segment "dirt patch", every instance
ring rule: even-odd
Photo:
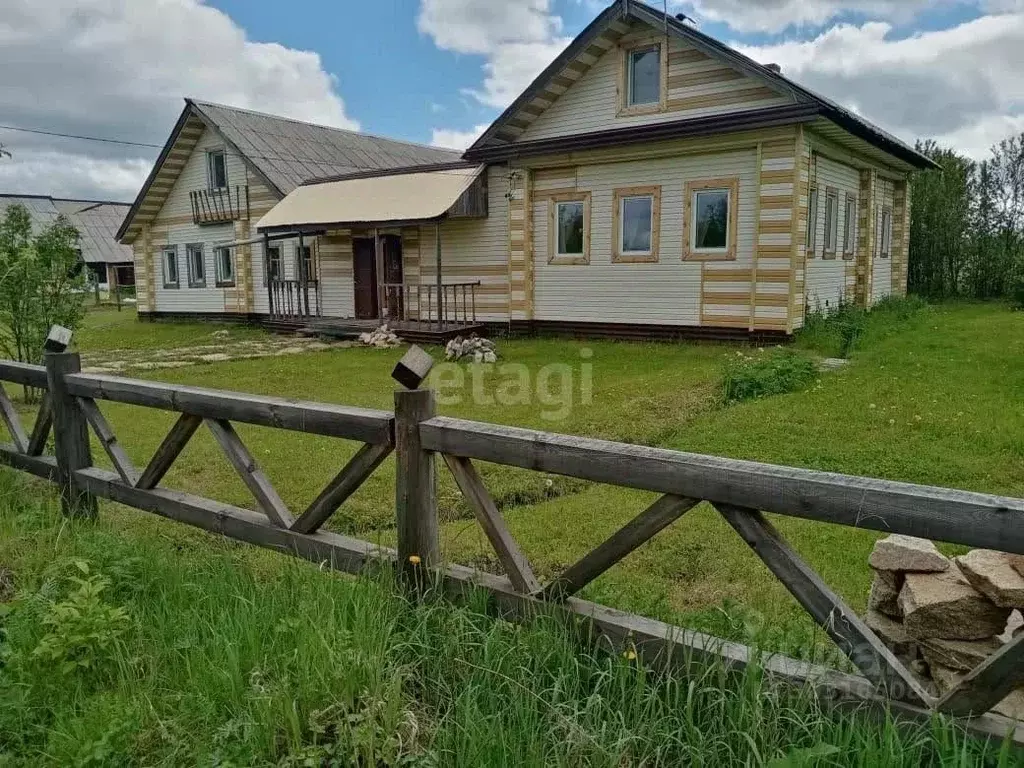
[[[315,338],[287,336],[275,336],[257,340],[233,340],[228,331],[221,330],[211,334],[210,343],[177,348],[136,350],[118,349],[87,353],[83,357],[83,372],[116,374],[133,369],[142,370],[166,369],[243,359],[252,359],[299,354],[353,347],[356,343],[349,341],[338,341],[330,342]]]

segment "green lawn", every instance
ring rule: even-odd
[[[1013,495],[1024,495],[1024,316],[997,305],[951,305],[932,308],[905,321],[875,317],[847,369],[824,374],[808,391],[725,407],[718,396],[721,366],[736,346],[705,344],[646,344],[543,339],[500,342],[503,362],[524,363],[534,374],[550,363],[593,365],[593,401],[581,404],[578,392],[565,420],[547,421],[536,401],[522,405],[475,402],[468,384],[461,403],[440,407],[444,414],[734,457]],[[799,654],[811,629],[797,605],[727,525],[710,509],[702,506],[592,585],[585,594],[605,602],[739,638],[763,631],[786,636],[772,641]],[[486,464],[480,469],[517,537],[543,577],[553,576],[649,503],[652,495]],[[351,349],[137,373],[160,380],[382,408],[392,405],[390,370],[402,350]],[[301,510],[359,446],[350,442],[242,426],[239,431],[293,510]],[[842,596],[862,608],[871,576],[865,560],[877,533],[782,518],[778,526]],[[169,476],[166,484],[242,505],[252,500],[208,434],[199,432]],[[188,345],[217,327],[133,323],[125,312],[92,314],[78,341],[85,354],[112,344],[140,348],[169,338]],[[393,461],[388,461],[332,519],[333,528],[376,541],[393,541]],[[494,555],[443,467],[440,502],[446,555],[453,560],[497,569]],[[129,455],[144,464],[173,421],[173,414],[113,404],[103,405]],[[486,379],[480,392],[492,396],[501,382]]]

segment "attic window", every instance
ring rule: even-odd
[[[208,178],[208,182],[210,190],[217,190],[224,189],[228,186],[225,154],[223,150],[216,150],[207,152]]]
[[[627,52],[627,107],[644,106],[661,103],[661,47],[659,43],[641,48],[634,49]]]

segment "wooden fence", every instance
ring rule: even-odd
[[[412,584],[437,583],[453,596],[486,589],[503,615],[526,620],[542,611],[583,627],[598,645],[614,650],[633,649],[645,662],[661,666],[719,659],[737,667],[756,662],[774,676],[795,684],[810,684],[836,702],[883,704],[907,718],[928,719],[937,712],[961,716],[976,733],[1024,742],[1024,725],[988,711],[1024,680],[1024,634],[1004,646],[943,697],[935,699],[848,606],[817,575],[762,514],[766,512],[1024,554],[1024,500],[713,457],[436,416],[432,390],[396,390],[394,412],[348,407],[82,373],[77,353],[47,354],[45,367],[0,361],[0,380],[46,390],[33,432],[26,432],[10,399],[0,387],[0,414],[12,438],[0,447],[0,461],[58,484],[66,514],[95,516],[99,497],[352,573],[374,562],[393,563]],[[776,655],[576,598],[574,594],[703,501],[711,503],[860,671],[856,675]],[[510,532],[472,462],[485,461],[663,494],[654,503],[550,583],[542,584]],[[232,421],[357,441],[364,443],[310,505],[296,516],[283,501],[233,428]],[[398,551],[323,530],[322,525],[394,450],[397,463],[395,502]],[[192,436],[204,423],[254,498],[254,511],[159,485]],[[506,576],[441,562],[436,491],[437,456],[443,460],[494,549]],[[101,411],[98,400],[178,412],[180,416],[144,469],[135,468]],[[115,470],[97,468],[92,462],[90,427]],[[54,453],[44,454],[52,430]]]

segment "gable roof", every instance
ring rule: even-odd
[[[137,223],[156,215],[204,129],[214,130],[239,154],[250,169],[265,182],[269,189],[283,197],[307,179],[358,172],[453,161],[461,157],[459,152],[314,124],[254,111],[186,98],[185,106],[142,189],[117,233],[117,238],[131,242],[138,231]]]
[[[818,118],[829,121],[881,151],[915,168],[937,168],[932,161],[904,142],[833,101],[802,86],[773,69],[759,63],[674,17],[636,0],[616,0],[590,23],[494,122],[465,153],[468,160],[496,159],[528,154],[534,149],[529,141],[512,147],[519,135],[556,99],[583,76],[598,59],[614,47],[629,30],[631,22],[638,21],[677,37],[707,56],[718,59],[741,72],[764,83],[766,87],[792,98],[804,122]],[[691,125],[699,121],[705,134],[734,129],[729,124],[737,115],[729,113],[720,116],[684,119],[662,123],[661,132],[668,135],[674,127],[684,134],[694,135]],[[747,110],[744,119],[750,127],[758,127],[757,118],[761,114],[775,125],[786,106]],[[618,143],[645,140],[639,130],[637,137],[617,136]],[[548,151],[554,140],[536,142]],[[570,141],[590,134],[578,134],[565,140]],[[612,133],[614,129],[593,134]]]
[[[79,232],[79,247],[83,261],[90,263],[104,262],[117,263],[129,263],[133,261],[132,249],[117,242],[116,233],[120,224],[131,205],[127,203],[57,198],[40,195],[0,195],[0,212],[14,204],[22,204],[28,211],[32,221],[34,231],[38,231],[52,224],[62,213]]]

